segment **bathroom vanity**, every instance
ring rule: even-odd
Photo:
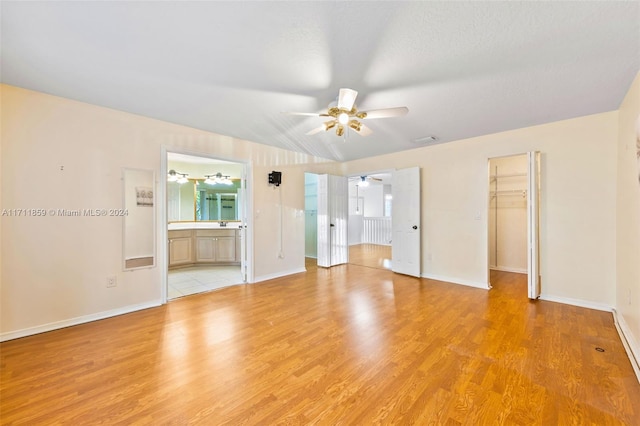
[[[203,227],[204,223],[199,223],[192,226],[188,224],[170,224],[168,232],[169,256],[169,268],[206,264],[219,265],[239,265],[241,261],[241,231],[238,227],[232,228],[219,227],[213,228]]]

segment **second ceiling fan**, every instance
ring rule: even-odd
[[[293,112],[288,114],[297,115],[325,117],[330,117],[329,121],[325,121],[320,127],[313,129],[306,133],[308,135],[313,135],[322,131],[326,131],[335,128],[337,136],[342,136],[348,127],[363,137],[372,133],[371,129],[361,123],[361,120],[402,116],[408,113],[408,107],[399,107],[380,109],[365,111],[358,111],[355,105],[355,100],[357,96],[358,92],[352,89],[341,87],[336,105],[330,105],[326,113],[301,113]]]

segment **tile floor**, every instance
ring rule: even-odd
[[[239,266],[197,266],[171,270],[168,274],[168,300],[198,293],[214,290],[220,288],[242,283],[241,271]]]

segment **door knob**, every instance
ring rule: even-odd
[[[417,224],[416,226],[415,224],[412,228],[415,230],[419,229],[418,228]]]
[[[330,227],[334,227],[335,225],[334,224],[330,224]]]

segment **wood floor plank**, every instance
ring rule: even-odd
[[[184,424],[219,425],[310,424],[363,424],[540,425],[559,424],[640,425],[640,388],[609,313],[543,301],[530,302],[526,296],[526,275],[494,271],[491,291],[399,275],[379,268],[351,264],[320,270],[309,260],[308,272],[252,285],[241,285],[177,299],[164,306],[2,343],[0,347],[0,425]]]

